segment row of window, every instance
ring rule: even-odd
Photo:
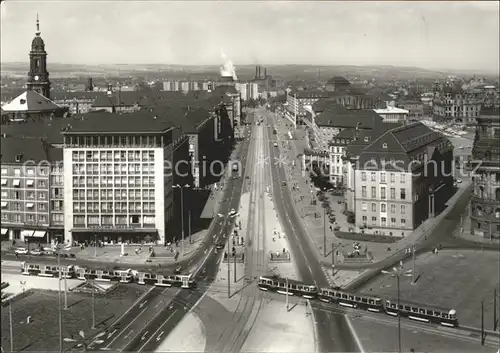
[[[142,213],[140,212],[148,213],[155,212],[155,202],[146,202],[142,203],[138,202],[100,202],[73,202],[73,213],[96,212],[127,212]]]
[[[151,177],[145,176],[143,177],[135,176],[124,177],[126,176],[118,177],[105,176],[97,177],[92,177],[75,176],[73,179],[73,187],[84,186],[90,187],[95,186],[102,186],[113,185],[117,186],[124,185],[151,186],[155,185],[155,177]]]
[[[380,226],[387,227],[387,226],[394,227],[398,227],[397,221],[396,218],[390,218],[390,222],[388,226],[387,217],[381,217],[380,222]],[[371,225],[373,226],[377,226],[377,217],[373,216],[375,217],[371,217]],[[366,227],[368,221],[367,216],[362,216],[362,221],[364,226],[365,225]],[[403,219],[400,219],[400,225],[403,227],[407,226],[406,225],[406,219],[401,218]]]
[[[72,156],[73,161],[111,161],[115,160],[124,161],[126,160],[131,161],[154,161],[154,151],[134,150],[136,151],[73,151]],[[123,139],[127,139],[124,136]]]
[[[154,225],[156,220],[155,221],[155,216],[147,216],[133,215],[129,216],[123,215],[119,215],[115,216],[73,216],[73,222],[75,226],[85,226],[85,224],[96,226],[102,225],[107,226],[125,226],[131,224],[135,224],[140,225],[141,223],[145,225]]]
[[[42,212],[46,212],[48,209],[48,204],[43,202],[37,203],[31,202],[27,202],[25,206],[26,211],[31,212],[36,212],[34,211]],[[14,211],[21,211],[22,209],[22,203],[20,202],[10,202],[10,205]],[[9,202],[7,201],[1,201],[1,206],[2,210],[5,210],[9,208]]]
[[[22,215],[18,213],[12,213],[2,212],[1,214],[1,218],[3,222],[22,223],[23,221],[22,219]],[[37,215],[31,214],[26,214],[26,222],[29,223],[34,223],[36,222],[44,224],[47,223],[47,215],[41,214]],[[62,218],[59,222],[63,222]]]
[[[27,188],[34,188],[36,184],[38,188],[46,188],[47,186],[47,181],[46,179],[42,180],[36,180],[36,183],[34,179],[24,179],[24,183],[24,187]],[[12,183],[9,183],[9,179],[1,179],[1,183],[2,187],[12,187],[19,188],[23,185],[22,181],[23,179],[11,179]]]
[[[122,164],[114,163],[116,164],[106,163],[105,164],[99,163],[90,163],[86,164],[76,163],[73,166],[73,175],[92,174],[154,174],[155,169],[153,163],[138,163]]]
[[[380,188],[380,199],[387,199],[387,197],[386,192],[387,188],[383,186],[381,187]],[[406,189],[404,188],[400,188],[399,197],[400,200],[406,200]],[[371,188],[370,198],[376,199],[377,197],[377,187],[373,186]],[[395,200],[396,198],[396,188],[390,188],[390,192],[389,197],[390,199]],[[367,186],[362,186],[361,194],[362,198],[367,198],[368,196],[367,190]]]
[[[385,213],[387,212],[387,204],[381,202],[380,207],[380,212]],[[368,203],[366,202],[362,202],[361,207],[362,211],[368,211]],[[388,207],[390,208],[390,213],[396,213],[396,207],[398,207],[394,204],[392,204]],[[377,212],[377,203],[371,203],[371,211],[373,212]],[[400,212],[401,214],[405,214],[406,210],[406,205],[401,205],[400,208]]]
[[[21,168],[15,168],[13,169],[15,177],[16,176],[21,176],[21,172],[24,171],[24,175],[30,176],[34,176],[38,175],[45,176],[49,174],[49,168],[47,167],[25,167]],[[8,175],[8,168],[1,168],[1,175]]]
[[[22,191],[16,191],[10,192],[6,190],[2,190],[1,195],[1,199],[4,200],[12,199],[15,200],[21,200],[26,199],[31,200],[35,200],[36,195],[38,200],[44,200],[48,197],[46,192],[39,192],[37,193],[33,191],[26,191],[25,193]]]
[[[384,183],[386,183],[386,175],[385,171],[380,173],[380,178],[379,182]],[[371,172],[370,176],[370,180],[374,182],[378,181],[377,180],[377,173],[375,172]],[[394,173],[390,173],[389,176],[390,176],[389,181],[391,183],[395,183],[396,181],[396,174]],[[398,174],[400,175],[399,182],[401,183],[405,183],[406,178],[406,174],[402,173]],[[362,172],[361,175],[361,180],[363,181],[367,181],[367,172]]]
[[[149,200],[155,199],[155,189],[143,189],[145,190],[137,189],[93,189],[89,190],[81,189],[73,189],[73,200],[99,200],[99,198],[102,200],[125,199],[140,200],[140,199]]]

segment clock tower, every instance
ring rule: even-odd
[[[29,54],[30,60],[30,69],[28,73],[27,88],[28,90],[32,90],[37,92],[49,99],[50,99],[50,87],[49,74],[47,70],[47,55],[44,42],[40,35],[38,14],[37,16],[35,37],[32,41],[31,50]]]

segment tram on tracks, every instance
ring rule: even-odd
[[[456,310],[452,309],[438,308],[427,305],[409,302],[400,300],[398,309],[398,304],[397,300],[385,299],[379,297],[344,291],[339,288],[319,288],[314,285],[310,285],[276,276],[260,276],[257,284],[260,289],[264,291],[273,291],[280,294],[300,296],[309,299],[313,299],[346,307],[357,309],[361,309],[373,312],[385,313],[391,316],[401,316],[416,321],[428,323],[434,323],[449,327],[459,327]]]
[[[21,270],[22,274],[30,276],[53,277],[58,277],[72,279],[89,280],[107,282],[134,283],[145,285],[153,285],[161,287],[178,287],[187,289],[196,287],[196,283],[192,274],[162,275],[158,274],[134,271],[130,269],[126,270],[101,270],[93,269],[71,265],[63,265],[59,266],[40,264],[24,263],[21,264]]]

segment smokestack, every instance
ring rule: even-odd
[[[261,76],[261,68],[259,64],[258,69],[258,77],[260,80]]]
[[[267,78],[267,68],[265,68],[264,71],[264,77]]]
[[[257,80],[258,76],[258,67],[256,64],[255,71],[256,69],[255,73],[255,77]]]

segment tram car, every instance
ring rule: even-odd
[[[401,315],[402,317],[406,317],[412,320],[429,323],[434,323],[449,327],[458,327],[458,322],[456,310],[452,309],[439,308],[426,305],[418,304],[399,300],[399,310],[397,300],[390,299],[385,301],[385,311],[388,315],[395,316]]]
[[[374,312],[384,312],[384,307],[382,299],[376,296],[369,296],[361,294],[353,293],[346,292],[338,289],[326,288],[320,288],[318,295],[318,299],[324,302],[337,304],[341,306],[349,307],[357,309],[362,309]]]
[[[192,288],[196,287],[196,283],[192,274],[182,275],[159,275],[150,273],[140,272],[136,274],[137,283],[142,285],[146,284],[153,285],[161,287],[171,287]]]
[[[258,282],[258,286],[260,290],[267,291],[272,291],[281,294],[287,295],[301,296],[307,299],[314,299],[317,297],[318,291],[317,287],[314,285],[310,285],[299,282],[294,280],[282,278],[277,276],[260,276]]]
[[[72,265],[60,265],[62,266],[46,265],[32,264],[22,263],[22,274],[31,276],[52,277],[75,278],[75,267]]]

